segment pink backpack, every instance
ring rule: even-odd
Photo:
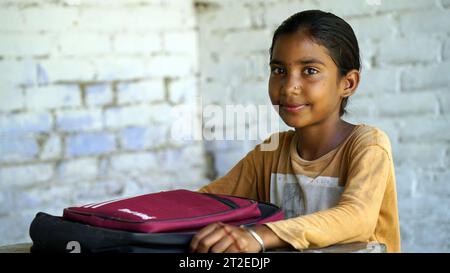
[[[64,209],[63,218],[105,228],[149,233],[162,232],[178,232],[199,229],[213,222],[222,222],[236,225],[253,223],[257,224],[283,219],[284,215],[279,209],[269,217],[262,217],[261,206],[257,201],[239,197],[202,193],[186,190],[173,190],[143,195],[124,199],[114,200],[77,207],[71,207]]]
[[[188,251],[189,244],[196,232],[208,224],[219,221],[229,224],[250,226],[284,219],[284,215],[281,209],[275,205],[240,197],[202,193],[185,190],[176,190],[149,194],[128,198],[108,201],[76,207],[70,207],[63,210],[63,217],[50,215],[40,211],[30,225],[30,236],[33,242],[31,252],[73,252],[94,253],[129,252],[150,253],[183,253]]]

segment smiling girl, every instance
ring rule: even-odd
[[[296,130],[277,133],[280,143],[276,151],[263,151],[259,144],[224,176],[204,187],[199,191],[240,196],[274,203],[282,207],[287,219],[253,227],[249,229],[218,223],[211,224],[198,232],[191,241],[191,252],[255,252],[290,246],[298,250],[325,247],[330,245],[357,242],[378,242],[386,245],[388,252],[400,252],[400,238],[394,168],[390,143],[386,134],[377,128],[363,124],[355,125],[342,120],[348,98],[356,92],[360,79],[360,60],[358,43],[351,26],[342,19],[330,13],[311,9],[295,14],[282,23],[275,32],[270,50],[270,65],[269,94],[272,104],[277,107],[280,116],[284,122]]]

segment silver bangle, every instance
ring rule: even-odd
[[[262,239],[253,229],[244,227],[245,226],[240,226],[246,229],[259,244],[260,244],[261,248],[261,252],[265,252],[266,251],[265,247],[264,242]]]

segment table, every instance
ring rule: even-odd
[[[304,253],[386,253],[386,245],[374,242],[370,242],[368,243],[354,243],[330,246],[325,248],[311,249],[306,249],[301,252]],[[21,243],[17,244],[2,246],[0,246],[0,253],[30,253],[30,249],[33,243]],[[293,252],[292,250],[284,249],[280,250],[270,251],[268,252]]]

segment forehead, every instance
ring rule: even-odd
[[[326,66],[334,64],[334,63],[330,56],[327,48],[315,42],[307,35],[303,32],[296,32],[291,34],[283,34],[278,37],[273,47],[272,58],[283,62],[287,64],[293,64],[296,60],[303,59],[315,59],[319,60],[325,64]]]

